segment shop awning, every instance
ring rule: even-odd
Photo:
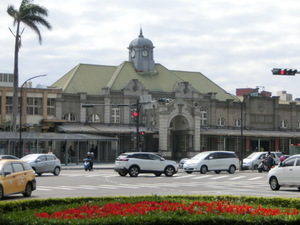
[[[60,141],[67,140],[73,140],[86,141],[90,140],[105,141],[114,141],[118,139],[114,137],[109,137],[90,134],[69,133],[38,133],[26,132],[22,132],[22,139],[25,140],[62,140]],[[20,132],[0,132],[0,140],[19,140],[20,136]]]
[[[273,137],[292,138],[300,138],[300,132],[284,131],[274,131],[254,130],[250,130],[244,129],[243,132],[243,136],[258,137]],[[241,130],[239,129],[211,129],[207,128],[209,129],[202,129],[200,134],[209,135],[228,136],[240,136],[241,134]]]
[[[112,124],[108,125],[108,124],[64,124],[57,127],[57,128],[59,132],[74,133],[87,133],[116,134],[123,134],[127,133],[128,134],[131,132],[136,132],[136,126],[134,125],[130,125]],[[146,133],[157,133],[158,131],[159,130],[155,129],[148,128],[144,126],[140,126],[138,131],[143,131]]]

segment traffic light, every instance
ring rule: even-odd
[[[132,115],[133,118],[132,119],[134,124],[138,124],[139,118],[139,113],[136,111],[134,111]]]
[[[144,131],[141,131],[139,136],[140,138],[140,139],[141,144],[144,140],[145,131],[144,133]]]
[[[284,75],[292,76],[296,76],[294,75],[298,72],[297,71],[296,69],[285,69],[277,68],[273,68],[272,71],[273,75],[281,75],[286,76]]]

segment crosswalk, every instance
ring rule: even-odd
[[[239,184],[239,182],[247,182],[252,185],[255,180],[255,184],[262,185],[266,185],[266,177],[260,174],[249,176],[246,174],[242,175],[218,174],[207,174],[203,175],[199,174],[189,174],[179,173],[170,178],[166,178],[165,176],[156,177],[150,174],[141,174],[138,176],[148,177],[153,176],[156,182],[152,182],[148,180],[141,182],[138,177],[134,182],[126,183],[130,177],[126,176],[127,180],[120,176],[116,173],[104,174],[106,173],[82,173],[78,172],[80,173],[60,174],[61,177],[70,178],[82,177],[89,178],[106,178],[115,180],[119,180],[117,183],[109,184],[101,184],[91,185],[85,184],[73,186],[64,185],[58,186],[42,186],[38,185],[37,188],[38,191],[49,191],[60,190],[75,191],[80,189],[83,190],[99,190],[104,189],[117,190],[147,188],[153,189],[164,188],[193,187],[197,186],[206,185],[207,181],[212,182],[215,184],[226,185],[226,183],[232,183]],[[163,182],[157,182],[157,179],[161,180]],[[230,185],[228,184],[228,188]]]

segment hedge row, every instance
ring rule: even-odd
[[[289,215],[267,216],[252,215],[248,214],[244,215],[218,214],[191,214],[176,211],[172,212],[152,212],[145,215],[117,216],[110,216],[102,218],[90,219],[48,219],[36,217],[36,213],[44,213],[42,212],[52,213],[88,204],[101,206],[108,203],[136,203],[146,201],[162,202],[166,201],[171,202],[180,202],[191,203],[197,201],[202,202],[225,201],[239,205],[250,205],[255,207],[278,208],[282,210],[295,208],[300,211],[300,199],[280,198],[252,197],[240,196],[242,197],[228,196],[155,196],[113,197],[101,197],[97,198],[93,197],[77,198],[54,199],[11,201],[0,201],[0,224],[10,225],[53,224],[85,224],[89,225],[96,224],[101,224],[105,225],[114,224],[118,224],[122,225],[131,224],[155,225],[160,224],[184,225],[203,224],[207,225],[214,224],[230,225],[235,224],[251,225],[266,224],[274,225],[279,224],[300,224],[300,215]]]

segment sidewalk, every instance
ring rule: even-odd
[[[60,169],[65,170],[84,170],[84,166],[83,163],[79,163],[78,165],[75,163],[68,163],[67,165],[63,164],[62,163],[62,168]],[[94,163],[93,168],[94,170],[103,169],[113,169],[114,167],[114,163]]]

